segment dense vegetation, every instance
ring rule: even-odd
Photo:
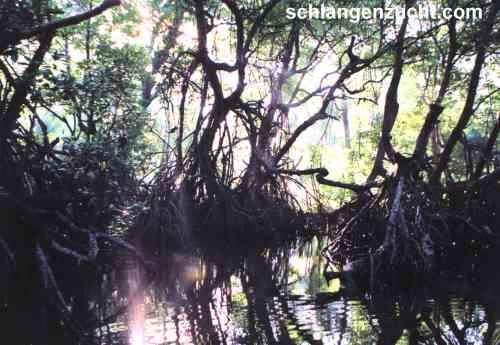
[[[73,293],[80,283],[96,278],[112,264],[116,248],[137,257],[145,266],[172,248],[194,246],[203,239],[220,245],[277,240],[301,234],[326,233],[331,241],[324,255],[335,266],[353,260],[363,266],[372,288],[376,288],[373,276],[402,269],[418,276],[438,266],[454,266],[458,257],[487,250],[497,238],[500,221],[499,89],[500,5],[499,1],[429,1],[440,6],[481,8],[483,16],[474,20],[434,19],[329,20],[286,18],[286,9],[301,2],[209,0],[143,1],[139,7],[131,1],[105,0],[98,5],[94,1],[4,0],[0,1],[0,221],[0,312],[2,323],[11,325],[14,333],[30,319],[42,336],[47,329],[70,325],[69,332],[80,337],[86,332],[75,320],[76,314],[88,312],[84,298]],[[379,1],[326,1],[331,6],[379,7]],[[381,1],[387,6],[414,7],[420,1]],[[9,316],[14,305],[20,321]]]

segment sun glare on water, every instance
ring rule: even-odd
[[[145,345],[144,339],[142,334],[134,333],[134,331],[131,332],[130,341],[130,345]]]

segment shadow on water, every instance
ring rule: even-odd
[[[323,263],[320,255],[321,241],[316,239],[308,242],[296,242],[284,247],[234,253],[229,250],[202,254],[180,252],[172,254],[158,264],[159,275],[153,284],[144,286],[146,279],[138,266],[130,262],[124,272],[115,272],[104,279],[106,295],[97,308],[102,318],[115,312],[114,317],[108,317],[96,330],[99,344],[105,344],[323,344],[500,344],[500,302],[497,298],[500,284],[493,273],[475,281],[454,275],[436,275],[429,287],[383,292],[375,296],[360,290],[348,280],[341,282],[338,278],[327,282],[323,277]]]

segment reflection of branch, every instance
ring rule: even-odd
[[[423,319],[425,323],[431,331],[432,334],[435,342],[439,345],[446,345],[446,342],[442,339],[441,335],[441,331],[439,329],[430,318],[428,316]]]
[[[302,328],[299,320],[296,315],[297,314],[296,310],[290,311],[287,301],[282,295],[278,295],[278,299],[282,310],[286,319],[281,322],[287,321],[288,324],[293,325],[301,337],[306,340],[308,344],[315,345],[324,345],[323,341],[320,339],[315,339],[311,331],[306,329]],[[281,325],[282,335],[286,337],[284,340],[291,341],[290,335],[289,335],[285,325]]]

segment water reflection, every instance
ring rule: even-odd
[[[108,310],[124,305],[128,310],[96,331],[102,344],[291,344],[500,344],[500,328],[497,319],[500,307],[494,282],[473,288],[462,279],[454,277],[439,278],[429,287],[395,292],[386,291],[374,296],[350,286],[344,286],[337,278],[327,283],[322,274],[323,263],[319,251],[322,244],[315,240],[304,243],[295,243],[285,248],[278,248],[236,254],[220,250],[218,254],[199,255],[184,253],[176,253],[161,261],[160,275],[154,284],[140,285],[145,279],[139,267],[131,265],[121,277],[113,277],[121,285],[111,289],[106,303]]]

